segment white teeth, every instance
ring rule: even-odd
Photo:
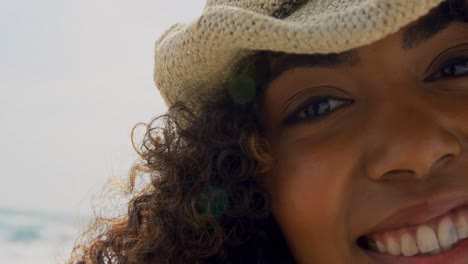
[[[441,247],[447,247],[457,242],[458,241],[457,230],[454,224],[450,218],[445,216],[439,224],[437,232],[439,243]]]
[[[463,239],[468,238],[468,222],[466,218],[464,216],[460,215],[457,220],[455,224],[457,229],[458,237],[458,239]]]
[[[450,250],[456,246],[462,240],[468,239],[468,207],[461,210],[444,216],[428,223],[417,226],[411,226],[393,230],[385,233],[376,234],[380,241],[376,239],[367,239],[367,249],[376,252],[397,256],[433,255],[437,255]]]
[[[427,253],[430,255],[435,255],[440,254],[441,251],[439,247],[438,249],[436,249],[430,252]]]
[[[367,248],[375,252],[386,253],[387,253],[387,249],[386,249],[385,245],[378,241],[372,240],[368,240],[367,243]]]
[[[379,252],[378,247],[375,241],[371,240],[368,240],[367,243],[367,248],[368,248],[373,251],[378,252],[378,250]]]
[[[423,225],[424,226],[420,226],[417,230],[417,243],[419,250],[423,253],[427,253],[433,251],[435,251],[439,249],[439,244],[436,236],[434,232],[430,227]]]
[[[403,255],[406,256],[411,256],[415,255],[419,252],[417,247],[416,242],[413,238],[409,233],[404,233],[401,238],[401,250]]]
[[[401,255],[401,250],[400,246],[393,238],[389,237],[388,239],[387,237],[387,249],[389,254],[392,255],[396,256]]]
[[[376,242],[378,250],[380,253],[386,253],[387,251],[386,247],[385,246],[385,245],[378,241]]]

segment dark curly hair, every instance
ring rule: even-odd
[[[240,79],[241,90],[235,85],[229,88],[221,100],[202,106],[195,114],[180,103],[171,107],[166,114],[155,119],[149,124],[139,151],[141,158],[130,170],[129,190],[134,192],[136,179],[141,175],[149,175],[150,183],[144,188],[135,192],[128,206],[128,211],[124,216],[110,219],[98,218],[74,248],[70,262],[76,264],[117,263],[295,263],[283,236],[271,213],[270,196],[262,186],[262,178],[272,161],[264,135],[260,114],[262,90],[271,78],[270,58],[276,54],[269,52],[258,52],[247,60],[254,70],[243,71],[239,76],[254,78],[254,94],[247,88],[250,78]],[[453,19],[468,22],[468,0],[451,0],[443,3],[437,13],[448,21]]]
[[[81,263],[251,263],[255,259],[264,260],[257,263],[273,263],[266,260],[270,253],[269,247],[283,248],[283,239],[279,237],[273,239],[272,234],[279,235],[270,213],[270,198],[261,186],[261,174],[266,171],[270,158],[266,151],[267,146],[260,133],[260,122],[254,104],[240,105],[229,99],[203,107],[197,116],[192,113],[181,104],[175,105],[164,115],[156,119],[150,124],[141,148],[141,162],[132,167],[130,188],[134,186],[136,174],[151,173],[151,184],[132,199],[129,205],[127,215],[120,219],[97,219],[97,226],[110,225],[108,230],[95,236],[91,244],[75,248],[75,260]],[[164,127],[151,125],[163,123]]]

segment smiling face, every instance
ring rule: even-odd
[[[266,186],[272,197],[273,213],[298,263],[404,263],[468,263],[468,244],[462,241],[463,216],[468,214],[463,205],[468,205],[468,24],[453,22],[419,39],[411,36],[419,21],[375,43],[335,56],[283,56],[271,64],[281,69],[265,90],[262,107],[266,136],[271,144],[275,163],[266,178]],[[437,253],[436,245],[441,254],[430,257],[405,257],[402,255],[420,255],[425,252]],[[447,252],[440,244],[447,247],[457,246]],[[377,243],[383,253],[378,253]]]

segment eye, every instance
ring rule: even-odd
[[[439,79],[448,78],[458,78],[468,76],[468,57],[463,57],[461,58],[456,58],[450,62],[447,63],[437,71],[426,78],[427,81],[434,81]]]
[[[286,118],[285,124],[290,124],[298,122],[305,121],[309,120],[314,121],[327,115],[341,107],[348,104],[353,101],[349,99],[336,98],[332,97],[316,97],[298,107],[299,108]]]

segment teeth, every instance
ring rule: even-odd
[[[419,249],[422,253],[426,253],[439,250],[439,244],[436,236],[434,232],[430,227],[423,225],[424,226],[420,226],[417,230],[417,244]]]
[[[447,247],[457,242],[458,241],[457,230],[453,222],[452,221],[449,217],[445,217],[440,223],[438,229],[437,234],[440,246],[443,247]]]
[[[373,251],[375,252],[386,253],[387,251],[385,245],[378,241],[370,240],[368,240],[367,243],[367,247]]]
[[[377,244],[377,242],[372,240],[368,240],[367,243],[367,248],[375,252],[378,252],[379,250]]]
[[[385,245],[378,241],[375,243],[377,244],[377,248],[380,253],[386,253],[387,251],[386,247],[385,246]]]
[[[406,256],[412,256],[418,254],[418,248],[416,244],[416,242],[413,238],[409,233],[404,233],[401,238],[401,250],[403,255]]]
[[[463,239],[468,238],[468,222],[466,218],[464,216],[460,215],[455,223],[456,225],[458,236],[459,239]]]
[[[389,254],[392,255],[397,256],[401,254],[401,250],[400,246],[392,237],[388,237],[387,240],[387,249]]]
[[[459,242],[468,238],[468,206],[460,210],[436,219],[425,224],[417,226],[411,226],[393,230],[383,233],[377,234],[373,237],[368,237],[367,242],[367,248],[372,251],[397,256],[402,255],[406,256],[425,255],[436,255],[449,250],[456,246]]]

